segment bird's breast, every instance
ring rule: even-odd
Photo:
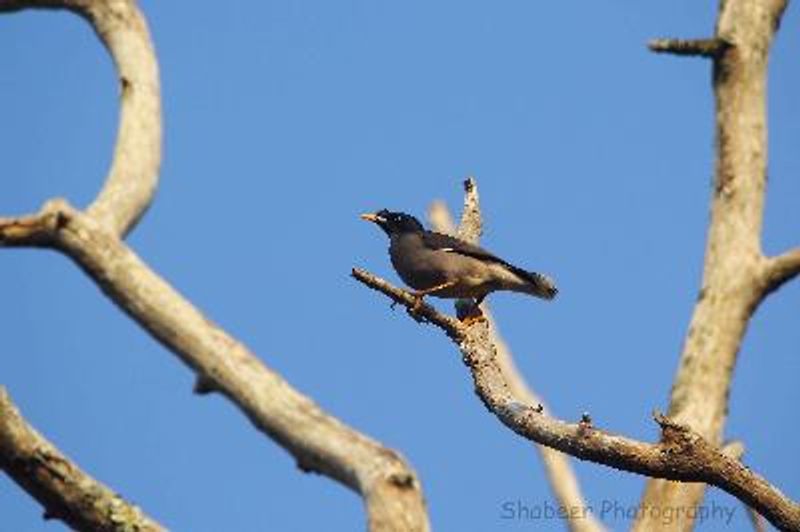
[[[437,256],[439,253],[426,247],[419,235],[414,234],[398,235],[392,238],[389,250],[391,261],[398,274],[405,283],[416,290],[422,290],[440,285],[447,281],[446,271],[441,267],[440,260]]]

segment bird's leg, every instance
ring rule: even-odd
[[[410,311],[413,313],[418,313],[423,303],[423,299],[425,295],[433,294],[437,292],[453,286],[458,282],[456,281],[450,281],[437,285],[433,287],[413,292],[413,296],[415,300],[413,305]]]
[[[459,318],[465,326],[470,326],[475,323],[487,320],[481,309],[480,305],[486,296],[488,294],[484,294],[479,296],[475,299],[474,303],[464,316],[459,316]]]

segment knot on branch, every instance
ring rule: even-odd
[[[388,476],[388,481],[394,486],[401,489],[405,490],[410,489],[414,489],[417,484],[416,479],[413,474],[407,473],[396,473]]]
[[[479,394],[479,396],[486,406],[499,417],[502,422],[516,432],[522,432],[527,427],[536,422],[535,418],[543,414],[543,407],[540,405],[532,406],[516,399],[508,393],[493,402],[488,402]]]
[[[217,385],[214,380],[209,377],[204,375],[199,375],[195,381],[193,388],[193,393],[197,395],[207,395],[219,391],[219,387]]]
[[[698,456],[702,454],[706,454],[714,448],[688,426],[680,423],[657,411],[652,415],[661,428],[662,436],[662,451],[671,454],[678,454],[688,456]],[[715,450],[713,454],[717,454]]]
[[[44,203],[40,212],[40,216],[49,218],[51,222],[51,229],[54,231],[64,228],[75,213],[75,209],[70,205],[66,199],[62,198],[53,198]]]
[[[75,214],[75,210],[71,207],[67,201],[61,198],[56,198],[46,202],[37,214],[11,218],[0,218],[0,246],[47,246],[53,243],[58,232],[66,226]]]
[[[691,431],[688,426],[681,424],[658,411],[654,411],[653,416],[654,420],[658,423],[661,428],[664,439],[675,438],[684,434],[689,434]]]
[[[474,192],[476,188],[476,182],[474,178],[475,177],[467,177],[463,182],[463,186],[465,193],[470,194]]]

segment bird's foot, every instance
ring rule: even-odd
[[[410,310],[415,313],[419,313],[424,303],[424,293],[417,292],[413,294],[414,302]]]
[[[463,325],[467,327],[474,325],[476,323],[488,321],[486,317],[478,304],[473,304],[468,310],[467,312],[458,316]]]
[[[424,293],[413,292],[414,302],[411,306],[407,308],[407,312],[412,318],[421,323],[427,321],[421,313],[422,308],[424,304]]]

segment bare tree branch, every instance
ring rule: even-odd
[[[791,531],[800,528],[800,506],[789,499],[762,477],[754,473],[739,461],[728,456],[690,428],[658,413],[653,416],[663,431],[660,443],[649,444],[594,428],[587,414],[579,423],[571,424],[545,415],[540,405],[528,405],[513,394],[497,362],[496,348],[490,341],[488,325],[482,321],[467,327],[460,321],[440,313],[426,304],[419,313],[427,321],[442,329],[457,345],[472,376],[476,393],[489,411],[514,432],[530,440],[585,460],[652,477],[684,482],[702,482],[719,487],[757,510],[778,528]],[[367,286],[382,293],[411,311],[417,301],[414,295],[364,270],[353,269],[352,275]]]
[[[161,155],[161,104],[158,65],[145,18],[133,0],[5,0],[0,3],[0,12],[32,8],[61,8],[73,11],[89,21],[98,36],[111,54],[117,69],[120,86],[120,121],[113,161],[103,188],[87,212],[114,233],[123,237],[132,229],[150,204],[157,188]]]
[[[4,388],[0,385],[0,468],[45,507],[45,518],[56,518],[79,530],[118,532],[135,530],[145,532],[163,531],[163,527],[148,517],[137,507],[127,502],[103,484],[92,478],[66,457],[24,420]]]
[[[769,260],[762,256],[760,240],[766,161],[764,82],[769,45],[787,1],[783,0],[723,0],[715,37],[707,41],[662,41],[655,49],[713,57],[717,116],[718,159],[703,285],[685,344],[668,417],[656,416],[663,433],[659,444],[644,443],[596,430],[588,418],[571,425],[551,418],[518,395],[504,374],[485,324],[468,328],[424,304],[413,316],[437,324],[457,343],[472,374],[479,397],[510,429],[536,442],[591,461],[660,478],[717,485],[753,507],[782,529],[800,529],[800,508],[764,480],[718,450],[724,424],[731,373],[746,325],[762,298],[798,273],[797,250]],[[50,247],[69,255],[121,308],[198,373],[196,392],[218,391],[232,399],[259,429],[293,453],[302,469],[320,472],[350,487],[364,496],[371,530],[428,530],[427,518],[418,480],[401,456],[334,419],[260,362],[248,349],[212,323],[145,264],[118,238],[127,234],[150,204],[157,185],[161,143],[160,99],[157,64],[144,18],[133,0],[3,0],[0,12],[29,8],[66,8],[88,19],[116,62],[122,88],[120,125],[114,160],[102,192],[84,214],[59,200],[49,202],[38,215],[0,220],[0,245]],[[695,506],[702,496],[703,486],[652,481],[643,502],[653,506]],[[410,309],[414,297],[359,269],[352,275]],[[480,220],[475,193],[476,216],[465,216],[461,234],[480,234]],[[649,530],[646,519],[636,525]]]
[[[540,454],[550,486],[559,504],[566,509],[587,509],[577,478],[566,454],[537,443],[536,448]],[[496,323],[489,309],[488,302],[483,302],[482,311],[489,324],[490,340],[496,349],[496,361],[513,395],[529,405],[541,405],[547,411],[546,406],[527,384],[515,364],[510,350],[498,331]],[[473,177],[465,181],[465,199],[461,222],[458,231],[458,237],[477,245],[482,230],[482,225],[477,186]],[[450,212],[443,203],[437,201],[430,206],[428,216],[434,229],[447,234],[456,234],[456,229]],[[605,529],[591,513],[575,512],[567,512],[567,524],[572,532],[595,532]]]
[[[319,472],[353,489],[364,497],[371,530],[428,530],[428,522],[420,485],[414,472],[400,455],[358,432],[326,413],[309,398],[297,391],[240,343],[207,318],[153,271],[114,234],[108,231],[93,218],[73,209],[64,200],[53,200],[47,204],[39,215],[15,219],[0,219],[0,246],[43,246],[59,250],[74,260],[118,306],[195,371],[199,380],[197,389],[203,391],[214,390],[224,394],[244,412],[255,426],[294,455],[301,470]]]
[[[765,296],[796,274],[798,258],[793,253],[770,261],[762,255],[761,238],[767,167],[766,82],[768,54],[787,0],[725,0],[720,3],[715,35],[711,40],[724,42],[725,46],[713,56],[713,77],[716,108],[716,164],[702,285],[685,340],[670,399],[669,417],[689,426],[713,445],[721,442],[728,409],[731,379],[741,342],[751,317]],[[703,484],[681,485],[653,479],[649,481],[640,506],[650,508],[694,508],[703,500]],[[666,526],[654,518],[655,513],[641,513],[633,529],[646,531]],[[691,528],[695,513],[685,512],[669,526],[677,531]]]
[[[122,88],[120,125],[113,163],[102,191],[85,213],[75,210],[62,200],[49,201],[38,215],[0,220],[0,246],[33,246],[54,248],[71,257],[114,302],[197,373],[196,393],[222,392],[246,414],[255,426],[290,452],[302,470],[320,472],[360,493],[365,501],[370,531],[399,530],[425,531],[429,528],[423,496],[415,473],[399,454],[358,432],[328,414],[268,368],[244,346],[215,325],[154,272],[120,240],[133,226],[149,205],[157,185],[161,152],[161,119],[158,68],[147,25],[134,0],[7,0],[0,2],[0,12],[31,8],[63,8],[76,12],[89,21],[115,60]]]

